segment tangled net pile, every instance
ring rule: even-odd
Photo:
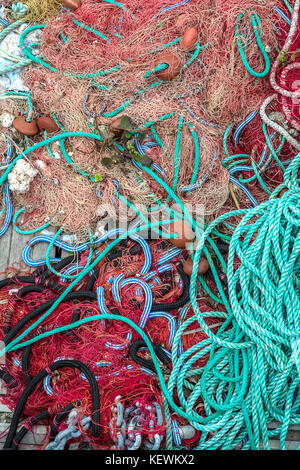
[[[23,236],[34,236],[24,245],[22,265],[7,268],[0,286],[0,322],[5,362],[0,368],[0,376],[7,389],[0,399],[14,411],[11,425],[5,432],[5,448],[22,448],[23,437],[39,423],[46,424],[48,431],[39,448],[50,450],[63,449],[76,442],[94,449],[138,450],[179,449],[268,449],[278,435],[281,449],[285,449],[290,425],[300,424],[299,362],[300,308],[300,196],[299,177],[300,155],[300,55],[299,0],[291,4],[286,0],[201,0],[167,1],[109,0],[21,1],[3,1],[0,10],[0,64],[2,152],[0,174],[3,195],[0,236],[4,236],[10,225]],[[32,260],[31,249],[39,243],[47,243],[44,260]],[[130,226],[123,229],[123,220],[130,220]],[[56,227],[55,236],[46,230]],[[72,233],[76,243],[68,242]]]

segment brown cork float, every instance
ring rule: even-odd
[[[16,130],[23,135],[29,136],[33,136],[37,134],[38,134],[39,130],[36,121],[34,120],[27,122],[25,117],[18,117],[13,121],[13,125]]]
[[[156,72],[157,77],[161,79],[161,80],[170,81],[176,77],[180,72],[181,68],[181,62],[179,58],[174,54],[170,52],[164,52],[158,56],[155,61],[154,66],[156,67],[160,65],[165,64],[168,66],[167,68]]]

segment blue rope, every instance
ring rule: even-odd
[[[251,202],[253,206],[257,206],[258,204],[258,202],[256,200],[252,195],[248,189],[238,180],[232,176],[230,176],[229,181],[233,183],[241,189],[246,195]]]
[[[291,21],[285,14],[282,10],[278,8],[274,8],[274,11],[280,15],[283,20],[287,23],[287,25],[291,26]]]
[[[149,280],[153,279],[157,274],[158,273],[163,273],[175,269],[174,265],[170,264],[165,264],[159,266],[156,271],[152,271],[148,273],[144,276],[144,279],[148,281]]]
[[[176,420],[172,420],[172,425],[171,423],[172,431],[172,432],[174,443],[176,446],[180,446],[182,441],[181,440],[180,434],[179,432],[179,428],[178,424]]]
[[[214,166],[214,162],[216,161],[217,157],[217,153],[214,153],[213,158],[212,156],[211,164],[209,170],[206,174],[201,177],[201,180],[193,184],[180,188],[180,191],[184,193],[196,190],[197,189],[202,186],[209,177],[210,172],[213,170]]]
[[[238,145],[238,141],[240,134],[242,131],[251,120],[253,120],[256,115],[257,115],[258,111],[254,111],[248,115],[245,119],[245,120],[240,123],[234,133],[234,136],[233,136],[236,147]]]
[[[112,293],[113,297],[116,302],[121,303],[121,301],[119,289],[119,285],[121,281],[124,277],[125,275],[122,273],[118,275],[113,279],[112,289]]]
[[[174,5],[170,6],[167,7],[161,10],[157,15],[157,16],[163,13],[164,12],[169,11],[177,7],[179,7],[187,4],[191,1],[189,0],[184,0]]]
[[[10,23],[6,20],[2,18],[0,18],[0,23],[5,26],[8,26]]]
[[[96,290],[99,309],[102,314],[107,314],[111,313],[107,310],[105,303],[104,293],[104,289],[102,286],[98,286]],[[122,343],[120,344],[112,343],[108,341],[106,341],[105,346],[112,349],[117,350],[122,350],[128,347],[129,344],[132,339],[132,333],[128,332],[126,336],[126,340]]]
[[[86,266],[79,264],[74,264],[70,266],[63,271],[63,274],[60,281],[64,283],[67,282],[67,278],[63,276],[68,275],[70,275],[76,272],[78,273],[86,267]],[[92,275],[94,272],[92,269],[89,273],[89,275]]]
[[[122,280],[120,287],[123,288],[127,285],[134,284],[138,284],[144,290],[145,296],[145,303],[143,312],[141,317],[139,323],[140,328],[144,328],[148,320],[151,311],[153,299],[152,292],[150,288],[146,282],[140,279],[134,278],[128,278],[124,280]]]
[[[40,266],[46,264],[46,259],[42,260],[34,261],[29,257],[30,253],[33,246],[40,242],[51,243],[54,238],[49,236],[43,235],[38,235],[30,240],[25,247],[22,254],[23,261],[28,265],[34,267]],[[149,270],[151,265],[152,261],[150,248],[146,241],[140,237],[136,235],[132,235],[130,238],[139,243],[142,247],[144,252],[145,258],[145,262],[143,267],[141,271],[143,275],[145,273]],[[66,243],[56,239],[52,245],[70,253],[79,253],[84,251],[90,248],[90,242],[86,242],[81,244],[77,246],[72,246]],[[94,245],[102,243],[111,237],[118,235],[126,231],[123,229],[113,229],[105,234],[94,241]],[[52,258],[48,260],[51,263],[55,263],[60,261],[60,258]]]
[[[138,135],[136,133],[135,138],[135,140],[136,148],[141,155],[145,155],[145,150],[155,146],[159,146],[157,142],[148,142],[146,143],[142,146],[139,141],[138,139]],[[166,178],[166,175],[162,169],[158,164],[154,162],[152,165],[153,169],[154,169],[160,174]],[[134,164],[139,171],[142,171],[140,167],[133,161]]]
[[[182,250],[179,248],[171,248],[167,253],[161,256],[158,261],[157,264],[159,266],[166,263],[167,262],[181,254]]]

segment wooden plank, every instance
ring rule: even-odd
[[[22,259],[22,253],[25,246],[32,236],[20,234],[14,230],[13,229],[12,233],[10,249],[9,260],[9,265],[13,265],[15,263],[19,263]]]
[[[36,235],[28,235],[20,234],[14,230],[12,225],[5,234],[0,240],[0,273],[2,272],[9,266],[22,261],[22,256],[23,250],[27,242]],[[31,253],[32,259],[37,260],[45,258],[46,251],[48,244],[44,243],[40,243],[33,247]],[[51,253],[50,251],[51,256],[55,256],[55,248],[52,248]],[[55,233],[55,229],[49,229],[49,232]],[[4,278],[4,274],[0,274],[0,280]]]
[[[49,427],[44,425],[36,425],[32,427],[32,431],[28,431],[24,437],[20,446],[19,449],[24,450],[38,450],[41,446],[45,444],[45,440],[47,436]],[[6,435],[1,435],[7,432],[10,423],[0,423],[0,449],[2,449],[6,439]],[[70,444],[68,448],[70,450],[74,450],[78,449],[80,443],[76,442]]]
[[[290,424],[289,429],[289,431],[299,431],[299,435],[300,433],[300,424]],[[270,423],[269,422],[268,428],[271,429],[275,429],[279,427],[280,423],[278,421],[274,421]]]
[[[44,441],[48,430],[47,426],[41,425],[37,425],[33,427],[33,432],[30,431],[26,433],[22,442],[20,449],[24,450],[28,449],[29,450],[38,449]],[[2,436],[2,434],[7,432],[9,424],[7,423],[0,423],[0,449],[2,449],[6,439],[6,435]]]
[[[26,247],[27,242],[31,240],[35,236],[39,234],[33,235],[28,235],[20,234],[14,230],[13,230],[10,248],[10,252],[9,263],[12,264],[16,262],[20,262],[22,259],[22,255],[25,245]],[[48,245],[47,243],[39,243],[33,247],[30,255],[33,260],[45,259],[46,252]],[[52,248],[50,254],[52,257],[55,253],[55,248]],[[47,230],[51,233],[54,233],[54,230]]]
[[[10,227],[3,237],[0,238],[0,280],[5,278],[4,274],[1,274],[7,267],[8,265],[10,250],[12,231],[12,227]]]
[[[11,413],[11,411],[7,406],[0,403],[0,413]]]
[[[36,260],[45,259],[47,250],[47,249],[49,245],[50,244],[41,242],[34,246],[32,250],[32,259]],[[44,230],[38,234],[35,235],[44,234],[51,236],[55,234],[57,230],[58,229],[56,229],[52,227],[48,227],[47,230]],[[50,257],[55,257],[55,247],[52,247],[52,248],[50,252]],[[31,238],[33,237],[32,235]]]
[[[286,449],[289,450],[297,450],[297,449],[299,446],[299,441],[286,441]],[[270,449],[273,450],[280,450],[280,442],[277,440],[273,440],[271,441],[270,442]]]

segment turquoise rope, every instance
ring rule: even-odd
[[[154,50],[150,51],[150,54],[152,54],[160,51],[164,49],[165,48],[167,48],[177,44],[182,40],[182,37],[178,37],[172,41],[160,46]]]
[[[106,118],[110,118],[116,116],[132,103],[136,97],[143,94],[143,93],[164,83],[164,82],[160,80],[160,81],[154,83],[141,90],[140,90],[136,93],[134,98],[131,98],[126,101],[116,109],[114,111],[107,113],[103,113],[102,116]]]
[[[191,134],[193,138],[195,149],[195,157],[193,173],[190,181],[190,185],[195,183],[196,181],[199,169],[200,161],[200,155],[199,140],[196,132],[194,127],[191,123],[187,122],[187,124],[190,130]]]
[[[175,116],[175,112],[171,112],[173,113],[168,113],[164,115],[158,117],[156,121],[154,120],[149,121],[144,124],[143,124],[141,128],[137,129],[137,131],[141,131],[145,128],[151,127],[155,125],[157,121],[158,122],[161,122]]]
[[[51,225],[51,222],[46,223],[38,228],[31,230],[21,230],[17,225],[17,220],[20,214],[24,212],[25,210],[26,209],[22,208],[16,212],[13,219],[13,226],[15,231],[20,234],[25,235],[30,235],[38,232],[43,230]]]
[[[108,37],[107,37],[103,34],[95,29],[88,26],[77,20],[73,17],[69,11],[67,11],[67,13],[70,17],[74,24],[75,24],[85,30],[94,34],[102,39],[103,39],[109,43],[110,43],[110,41]]]
[[[121,9],[126,11],[129,12],[129,9],[126,7],[121,3],[115,0],[101,0],[112,5],[116,6]]]
[[[38,29],[44,29],[46,25],[35,25],[28,28],[21,34],[19,44],[27,58],[51,71],[59,74],[60,73],[65,76],[68,77],[81,78],[79,79],[94,78],[100,76],[108,75],[109,74],[120,69],[120,65],[113,66],[109,69],[87,74],[79,73],[79,74],[68,72],[61,72],[57,69],[46,62],[43,59],[33,55],[30,50],[29,51],[30,46],[25,47],[24,42],[25,38],[29,33]]]
[[[32,59],[22,59],[19,57],[15,57],[15,58],[18,62],[14,64],[10,65],[8,65],[0,70],[0,76],[14,71],[20,68],[22,68],[32,63]],[[25,20],[23,19],[19,19],[8,26],[0,32],[0,42],[9,34],[23,24],[24,24]]]
[[[179,174],[180,158],[180,147],[182,132],[182,130],[184,122],[184,113],[182,113],[179,118],[177,130],[177,134],[175,147],[174,164],[174,171],[173,176],[172,191],[175,191],[178,183]],[[167,203],[171,198],[171,196],[169,195],[166,201]]]
[[[283,0],[290,13],[294,12],[293,11],[293,9],[287,0]]]
[[[23,24],[24,24],[25,20],[24,19],[20,19],[12,23],[5,28],[0,32],[0,41],[2,41],[6,36],[12,32],[17,28]]]
[[[238,47],[239,52],[241,56],[243,63],[247,71],[253,76],[257,78],[261,78],[266,76],[270,70],[270,62],[269,57],[265,50],[260,38],[260,33],[258,28],[261,24],[259,16],[255,13],[254,15],[253,12],[250,16],[251,23],[253,28],[258,47],[264,59],[265,63],[265,67],[263,72],[255,72],[250,66],[247,61],[247,59],[241,42],[239,33],[238,24],[243,17],[244,17],[244,13],[241,13],[238,17],[234,28],[235,30],[235,37]]]
[[[123,203],[127,205],[127,207],[134,211],[136,214],[144,223],[145,224],[149,223],[149,220],[144,216],[142,212],[141,212],[127,199],[123,196],[117,191],[116,190],[115,194]],[[176,238],[176,234],[169,234],[161,230],[154,227],[154,231],[160,236],[164,238],[171,239]]]
[[[50,259],[50,254],[51,250],[53,247],[55,242],[61,233],[63,229],[61,229],[63,228],[59,229],[50,242],[46,252],[46,264],[48,268],[52,273],[53,274],[64,279],[75,279],[77,276],[77,274],[73,275],[61,274],[54,269],[51,264]],[[91,263],[93,255],[93,249],[92,245],[93,243],[93,239],[91,231],[89,230],[90,245],[88,258],[86,263],[85,265],[85,269],[86,271],[89,267]]]
[[[18,155],[8,167],[0,179],[0,185],[6,181],[8,175],[12,170],[15,165],[19,159],[23,158],[24,155],[29,155],[36,150],[53,142],[58,140],[61,141],[64,139],[71,137],[80,137],[91,138],[95,140],[101,141],[103,140],[101,136],[95,134],[80,132],[65,132],[62,134],[56,135],[43,141],[37,143],[25,149],[23,153]],[[69,157],[68,158],[69,163],[78,171],[81,171],[75,165]],[[94,177],[89,178],[93,181]]]
[[[148,71],[144,76],[143,78],[145,79],[149,77],[153,74],[160,71],[164,70],[168,68],[168,65],[163,63],[164,64],[161,64]]]
[[[208,47],[210,44],[208,43],[202,46],[197,42],[194,53],[193,54],[191,58],[182,66],[181,71],[182,72],[192,64],[197,58],[200,52]]]
[[[4,349],[0,351],[0,356],[6,352],[10,351],[10,348],[18,343],[18,341],[22,339],[26,336],[46,318],[48,317],[63,300],[68,293],[81,281],[87,273],[96,267],[96,266],[110,250],[122,240],[137,232],[163,224],[170,224],[173,220],[167,220],[165,221],[161,221],[150,224],[140,226],[128,231],[123,233],[109,244],[94,261],[91,265],[81,271],[76,278],[64,291],[57,299],[51,308],[34,323],[16,338],[8,345]]]

